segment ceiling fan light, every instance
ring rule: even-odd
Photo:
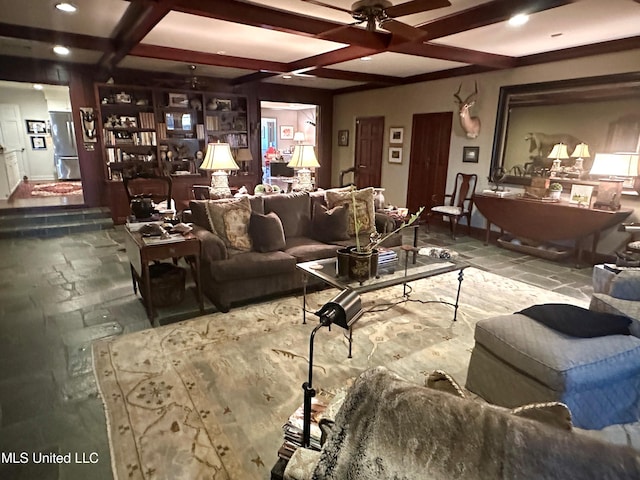
[[[521,26],[527,23],[529,19],[529,15],[521,13],[513,16],[508,20],[509,25],[514,27]]]

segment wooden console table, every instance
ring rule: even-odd
[[[591,254],[595,255],[601,232],[620,223],[632,213],[632,209],[622,209],[615,211],[600,210],[582,207],[564,201],[556,202],[547,202],[516,196],[501,197],[487,194],[476,194],[473,198],[475,206],[486,219],[486,235],[485,242],[488,242],[491,224],[495,224],[502,230],[510,233],[516,237],[542,242],[548,242],[564,240],[575,240],[578,264],[581,260],[584,239],[593,235]]]

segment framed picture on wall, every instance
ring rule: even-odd
[[[402,143],[403,141],[404,128],[400,127],[391,127],[390,130],[389,139],[389,143]]]
[[[401,164],[402,162],[402,147],[390,147],[389,149],[389,153],[388,162],[390,163]]]
[[[42,134],[46,132],[47,126],[46,121],[42,120],[26,120],[26,126],[28,134]]]
[[[464,146],[463,149],[463,162],[470,163],[478,163],[479,159],[479,147],[475,146]]]
[[[45,137],[43,136],[30,136],[32,148],[34,150],[44,150],[48,147],[46,147]]]
[[[294,127],[292,126],[280,126],[280,139],[287,140],[292,140],[294,137]]]
[[[338,133],[338,146],[348,146],[349,140],[349,130],[339,130]]]

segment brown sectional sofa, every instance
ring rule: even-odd
[[[335,234],[332,238],[325,225],[318,224],[320,218],[313,218],[326,204],[325,192],[301,192],[248,197],[251,211],[251,218],[249,226],[250,235],[254,240],[252,249],[243,251],[229,247],[223,238],[212,231],[207,203],[220,201],[194,200],[190,201],[191,215],[190,220],[194,225],[194,233],[201,241],[201,270],[202,290],[220,311],[228,311],[233,304],[298,290],[302,287],[302,273],[295,268],[297,263],[334,256],[337,249],[355,244],[355,238],[344,236],[344,232]],[[284,234],[283,244],[266,239],[270,234],[265,227],[260,231],[262,225],[273,225],[274,213],[280,220]],[[384,214],[375,213],[376,230],[380,233],[392,232],[394,228],[394,222]],[[402,239],[401,234],[395,234],[384,242],[385,247],[399,245]],[[367,242],[369,234],[363,235],[362,241]],[[370,193],[373,199],[373,188]]]

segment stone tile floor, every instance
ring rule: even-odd
[[[91,341],[98,338],[150,328],[143,306],[133,293],[129,267],[123,246],[124,230],[118,228],[49,239],[0,240],[0,435],[0,450],[3,460],[0,464],[0,479],[112,479],[104,412],[91,367]],[[486,246],[479,240],[462,235],[453,242],[446,232],[421,232],[419,236],[420,245],[427,243],[454,248],[473,265],[512,278],[579,298],[589,299],[591,292],[591,268],[576,269],[573,265],[556,263],[505,250],[493,245]],[[88,462],[97,459],[97,463],[76,463],[73,457],[71,464],[18,464],[22,451],[30,456],[36,452],[76,453]],[[198,314],[194,299],[189,292],[183,306],[164,312],[160,324]],[[12,451],[16,454],[15,463],[9,462]],[[209,303],[206,311],[213,311]]]

